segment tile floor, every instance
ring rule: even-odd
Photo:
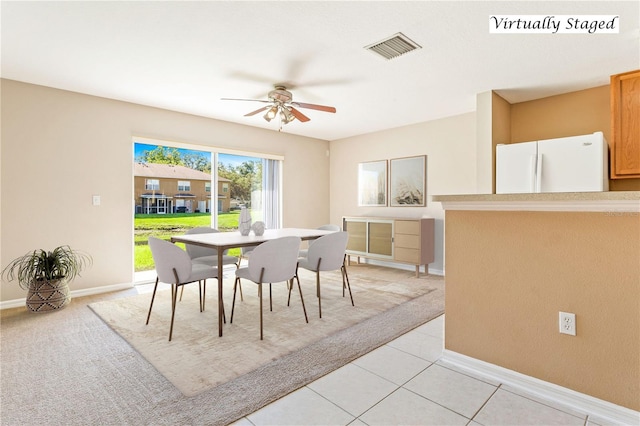
[[[443,350],[444,319],[443,315],[337,370],[282,398],[236,422],[235,426],[266,425],[512,425],[576,425],[589,426],[606,424],[585,414],[581,414],[564,407],[540,400],[501,384],[488,382],[448,368],[438,362]]]

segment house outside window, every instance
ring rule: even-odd
[[[228,193],[229,191],[229,185],[228,183],[224,183],[223,182],[222,189],[224,193]]]
[[[178,181],[178,191],[189,191],[191,190],[191,186],[190,181]]]
[[[211,182],[205,182],[205,191],[209,193],[211,192]]]
[[[159,179],[146,179],[145,184],[145,190],[150,190],[159,191],[160,189]]]

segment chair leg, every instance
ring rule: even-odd
[[[300,295],[301,300],[304,314],[305,316],[305,320],[308,324],[308,317],[306,312],[306,308],[304,303],[303,296],[299,280],[296,273],[295,279],[296,278]],[[293,287],[293,277],[291,280],[291,287]]]
[[[238,262],[235,264],[236,268],[237,270],[238,268],[239,270],[242,259],[242,257],[241,255],[238,259]],[[239,285],[240,295],[241,301],[243,301],[243,295],[241,283],[240,281]]]
[[[258,286],[259,299],[260,309],[259,307],[260,315],[260,340],[263,340],[263,314],[262,287],[262,283],[259,283]]]
[[[270,307],[270,311],[272,311],[272,285],[273,284],[269,283],[269,297]]]
[[[159,279],[157,276],[153,292],[149,310],[146,322],[147,326],[148,325],[153,304],[155,297],[158,284],[159,280]]]
[[[233,318],[235,306],[236,292],[240,278],[238,277],[236,277],[234,284],[234,289],[232,303],[232,310],[231,314],[230,323],[234,322],[233,321]]]
[[[176,303],[177,305],[177,295],[178,291],[177,284],[172,284],[172,313],[170,326],[169,341],[171,341],[174,322]]]
[[[226,314],[224,305],[224,301],[222,304],[223,321],[224,324],[226,324]]]
[[[317,293],[317,294],[319,310],[319,318],[322,318],[321,307],[321,300],[320,281],[320,272],[319,269],[316,273]]]
[[[288,289],[288,297],[287,306],[290,306],[290,302],[291,294],[293,286],[293,279],[292,277],[291,282],[287,281]],[[298,279],[297,274],[296,272],[295,278]]]
[[[200,281],[198,281],[199,289],[199,297],[200,311],[202,314],[203,310],[203,301],[202,286],[202,282]],[[182,291],[184,288],[184,284],[182,287]]]
[[[183,294],[184,290],[184,287],[181,288],[181,289],[179,301],[183,300],[182,299]]]
[[[202,301],[202,311],[206,310],[205,309],[206,297],[206,278],[203,283]]]
[[[343,259],[343,263],[341,267],[341,272],[343,284],[343,297],[345,297],[345,287],[346,289],[345,277],[346,269],[345,265],[346,257],[346,253]]]
[[[343,293],[344,291],[344,282],[346,278],[346,283],[349,293],[352,305],[353,306],[355,306],[351,290],[348,276],[346,267],[343,263],[343,265],[341,269],[343,276]]]

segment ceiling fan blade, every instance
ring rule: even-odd
[[[295,108],[291,107],[290,111],[299,121],[303,122],[310,121],[310,119]]]
[[[245,114],[245,116],[252,116],[266,110],[270,108],[270,106],[266,106],[259,109],[249,113]]]
[[[312,109],[326,112],[335,113],[336,111],[335,107],[313,104],[297,102],[291,102],[292,105],[302,108]]]
[[[258,102],[267,103],[271,103],[271,101],[267,100],[250,99],[246,99],[228,98],[221,98],[221,100],[241,101],[247,101]]]

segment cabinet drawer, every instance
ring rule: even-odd
[[[415,220],[396,220],[394,224],[395,228],[394,232],[397,234],[411,234],[420,235],[420,222]]]
[[[396,248],[401,248],[420,249],[420,239],[418,235],[396,234],[394,241]]]
[[[413,249],[396,247],[394,251],[394,259],[397,261],[415,264],[420,264],[420,251],[416,249]]]

